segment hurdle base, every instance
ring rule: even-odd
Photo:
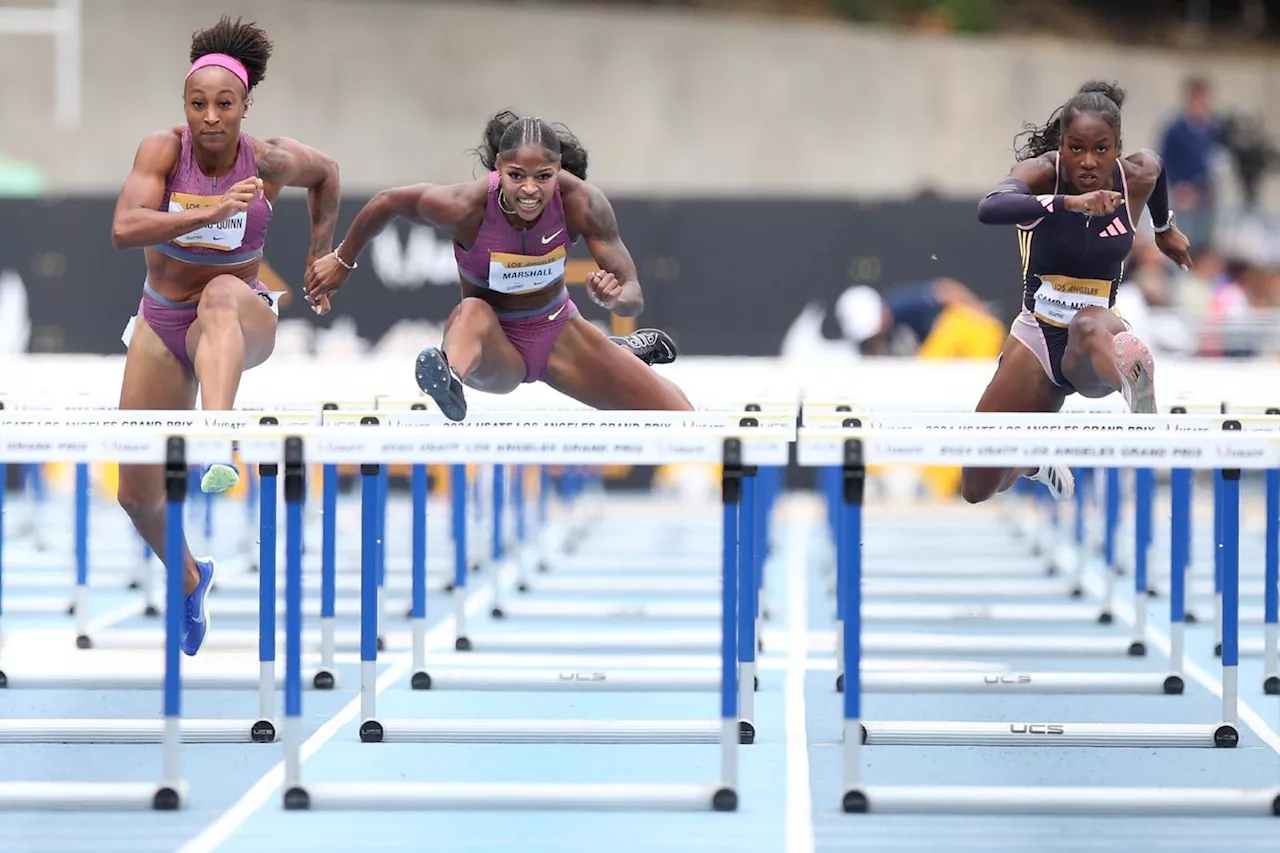
[[[316,785],[295,785],[284,791],[284,808],[288,810],[521,810],[672,811],[735,811],[739,805],[735,789],[719,786],[671,785],[607,785],[597,784],[373,783],[351,784],[329,783]]]
[[[0,783],[0,811],[103,811],[144,810],[171,811],[180,809],[189,791],[185,782],[175,786],[146,783],[98,782],[46,782],[10,781]]]
[[[359,729],[360,741],[367,743],[597,743],[620,744],[644,743],[653,744],[721,743],[722,727],[720,722],[648,720],[617,721],[583,720],[534,720],[530,719],[429,721],[413,719],[368,719],[361,722]]]
[[[312,683],[315,690],[335,690],[337,679],[336,673],[326,669],[322,669],[313,674]]]
[[[751,721],[744,720],[740,720],[739,725],[739,741],[741,745],[750,745],[754,744],[756,733],[756,729]]]
[[[1186,685],[1178,674],[1106,672],[993,672],[873,671],[862,674],[862,690],[870,694],[919,693],[942,694],[967,693],[1015,693],[1035,695],[1065,694],[1070,695],[1181,695]],[[836,677],[837,692],[844,692],[844,673]]]
[[[871,786],[846,790],[842,796],[842,810],[847,813],[989,815],[1101,815],[1146,816],[1154,815],[1203,817],[1280,816],[1280,789],[1095,787],[911,786]]]
[[[163,743],[165,730],[165,719],[30,719],[0,718],[0,743]],[[274,722],[265,720],[183,719],[179,721],[181,743],[275,743],[277,734]]]
[[[410,677],[413,690],[453,690],[571,692],[650,692],[705,691],[718,690],[720,686],[720,673],[697,671],[668,671],[613,669],[480,668],[474,669],[447,667],[430,672],[419,670]],[[759,691],[759,678],[755,675],[753,688]]]
[[[861,723],[862,743],[868,745],[907,746],[1037,746],[1139,748],[1236,748],[1239,743],[1239,731],[1231,724],[1147,724],[978,722],[892,721]]]
[[[1265,695],[1280,695],[1280,676],[1273,676],[1265,677],[1263,687]],[[4,675],[0,672],[0,679]]]

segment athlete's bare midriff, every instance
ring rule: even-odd
[[[251,285],[258,280],[261,259],[257,258],[235,265],[197,265],[178,260],[149,248],[145,252],[147,272],[147,281],[151,288],[165,298],[177,302],[197,302],[206,285],[214,278],[220,275],[229,275],[239,278]]]

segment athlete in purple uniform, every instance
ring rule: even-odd
[[[380,191],[359,213],[336,250],[314,262],[306,280],[307,297],[315,303],[332,295],[345,281],[368,242],[396,216],[448,230],[453,240],[463,297],[446,321],[442,347],[424,348],[416,362],[418,387],[434,398],[447,418],[461,420],[467,415],[463,384],[491,393],[510,393],[522,383],[542,382],[581,402],[600,409],[688,410],[692,406],[679,388],[646,365],[673,360],[676,349],[660,330],[643,330],[627,339],[610,339],[579,314],[565,287],[566,260],[573,245],[581,236],[601,270],[588,276],[587,289],[590,299],[619,316],[634,317],[643,310],[643,298],[635,266],[622,241],[612,207],[602,192],[586,182],[587,154],[574,136],[539,119],[503,111],[487,122],[479,154],[488,174],[475,181],[453,185],[415,185]]]
[[[278,307],[257,276],[274,201],[284,186],[307,187],[312,224],[308,262],[329,253],[339,200],[339,169],[329,157],[290,138],[258,140],[240,131],[253,91],[263,77],[272,46],[262,29],[223,17],[216,26],[194,34],[184,89],[186,124],[150,134],[139,145],[131,171],[120,193],[112,225],[112,242],[117,249],[143,248],[147,270],[140,305],[121,338],[128,345],[119,408],[174,410],[194,408],[198,386],[203,410],[232,410],[242,372],[265,361],[274,348]],[[164,555],[165,504],[162,471],[159,466],[121,466],[118,499],[139,533],[158,554]],[[204,600],[214,574],[213,559],[195,560],[188,549],[184,558],[186,601],[182,649],[195,655],[208,631]],[[238,482],[238,471],[229,462],[204,468],[201,486],[207,492],[221,492]]]
[[[994,376],[977,405],[978,412],[1057,412],[1071,392],[1097,399],[1119,391],[1132,412],[1156,412],[1154,365],[1150,350],[1112,309],[1143,206],[1150,210],[1157,244],[1164,254],[1184,268],[1191,266],[1188,239],[1177,229],[1169,205],[1166,177],[1160,157],[1145,149],[1121,158],[1121,106],[1125,93],[1113,84],[1089,82],[1051,116],[1046,126],[1032,130],[1009,177],[979,203],[977,214],[982,223],[1017,226],[1023,265],[1023,305],[1006,342]],[[980,502],[1011,486],[1020,475],[1044,482],[1059,500],[1071,496],[1075,485],[1069,468],[1048,466],[1038,469],[965,468],[961,493],[969,502]]]

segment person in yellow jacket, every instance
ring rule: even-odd
[[[837,300],[835,314],[845,336],[863,355],[887,355],[910,356],[923,359],[977,359],[992,360],[999,357],[1008,329],[974,293],[958,281],[944,277],[928,281],[897,284],[880,292],[866,284],[849,288]],[[922,469],[922,476],[934,496],[950,496],[959,493],[960,467],[931,466]]]

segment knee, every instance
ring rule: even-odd
[[[136,518],[145,517],[161,510],[162,501],[155,491],[137,477],[125,473],[125,469],[122,466],[117,491],[117,502],[130,518]]]
[[[1104,319],[1098,316],[1099,311],[1091,308],[1080,312],[1072,319],[1068,329],[1068,346],[1082,352],[1086,352],[1105,345],[1111,336],[1111,331]]]
[[[207,284],[201,294],[198,304],[197,312],[202,321],[218,316],[230,316],[238,313],[238,289],[247,286],[239,279],[226,275],[216,277]]]
[[[475,297],[467,297],[462,299],[452,312],[449,321],[449,325],[458,324],[473,327],[482,326],[496,320],[496,315],[492,307],[482,299]]]

